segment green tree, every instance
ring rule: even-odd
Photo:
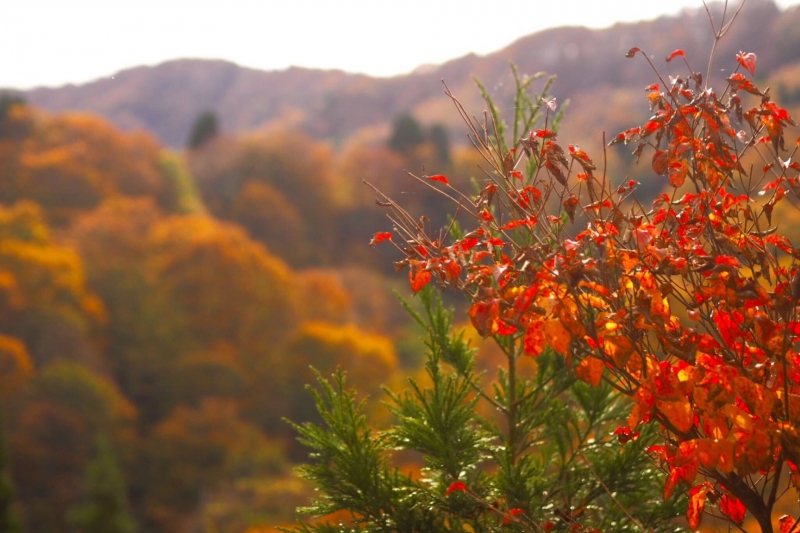
[[[187,144],[190,149],[195,149],[200,147],[214,138],[219,135],[220,128],[216,114],[211,111],[205,111],[199,115],[195,121]]]
[[[85,493],[84,500],[73,507],[68,514],[68,522],[80,533],[133,533],[136,529],[135,523],[127,510],[126,484],[114,452],[107,438],[101,436],[97,439],[95,457],[87,467],[85,474]]]
[[[408,112],[397,117],[394,122],[391,135],[387,145],[393,150],[400,153],[408,153],[414,148],[425,142],[425,136],[422,128],[419,122]]]
[[[356,392],[345,387],[345,374],[337,372],[332,382],[320,378],[321,389],[313,392],[323,423],[296,425],[301,441],[312,450],[311,463],[301,468],[301,473],[318,487],[319,497],[305,511],[318,519],[315,523],[299,525],[298,532],[362,531],[429,532],[450,531],[651,531],[666,532],[680,529],[671,519],[679,516],[686,503],[677,494],[664,503],[661,490],[662,474],[643,451],[657,435],[653,428],[636,436],[613,431],[629,405],[606,384],[595,388],[577,379],[554,352],[545,353],[533,360],[523,355],[522,347],[497,341],[507,359],[488,388],[481,385],[474,354],[463,333],[453,333],[452,311],[446,311],[433,288],[420,293],[425,311],[412,314],[427,333],[428,359],[424,378],[410,380],[410,389],[400,394],[390,394],[390,409],[397,423],[383,430],[372,429]],[[403,453],[422,457],[422,467],[409,469],[401,463]],[[324,518],[335,513],[335,522]]]
[[[451,147],[448,133],[445,127],[440,124],[434,124],[428,132],[428,138],[435,148],[437,158],[441,164],[448,166],[452,162],[451,151]]]

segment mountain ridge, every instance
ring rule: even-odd
[[[485,55],[469,54],[447,62],[391,77],[375,77],[341,71],[293,67],[276,71],[264,71],[217,59],[176,59],[153,66],[135,67],[86,84],[18,91],[32,104],[52,112],[85,111],[100,114],[124,130],[145,129],[173,148],[183,147],[196,116],[209,109],[218,115],[224,131],[237,133],[277,124],[302,129],[314,137],[329,140],[337,144],[366,129],[386,131],[395,115],[412,111],[423,123],[440,122],[453,129],[460,125],[443,92],[442,80],[464,102],[480,105],[472,78],[482,79],[501,101],[510,94],[511,74],[508,65],[512,61],[522,73],[548,72],[558,77],[554,92],[560,101],[600,87],[633,87],[652,83],[654,74],[639,61],[627,60],[622,56],[634,45],[648,52],[660,68],[662,59],[676,48],[683,48],[689,60],[706,57],[713,41],[706,11],[697,9],[638,23],[620,23],[600,31],[577,26],[548,29],[518,39],[500,51]],[[772,0],[751,0],[716,50],[717,63],[729,65],[738,49],[757,52],[760,72],[768,72],[800,58],[800,36],[793,30],[800,22],[800,6],[781,11]],[[705,71],[705,65],[692,65],[695,70]],[[758,32],[748,25],[758,20]],[[720,4],[711,4],[718,16]]]

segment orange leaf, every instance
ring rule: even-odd
[[[531,227],[535,225],[536,219],[531,218],[529,219],[524,219],[514,220],[504,225],[499,229],[503,230],[510,230],[520,226],[525,225]]]
[[[544,351],[546,342],[543,327],[545,321],[537,316],[529,322],[524,335],[524,350],[526,354],[534,356],[541,355]]]
[[[693,426],[693,415],[690,403],[685,397],[680,399],[672,401],[656,400],[656,407],[664,416],[669,423],[681,432],[688,432]]]
[[[695,439],[697,455],[700,465],[711,470],[717,469],[725,473],[729,473],[733,471],[733,453],[734,443],[731,441],[706,438],[707,439]]]
[[[592,356],[586,356],[579,364],[576,369],[576,376],[580,379],[589,384],[596,387],[600,384],[605,366],[604,361]]]
[[[629,359],[633,352],[633,344],[629,337],[613,335],[605,337],[604,342],[603,349],[605,353],[610,359],[614,361],[615,366],[622,369],[626,368]]]
[[[567,357],[569,352],[569,348],[572,336],[559,318],[545,320],[543,324],[542,331],[553,350],[563,356]]]
[[[688,507],[686,516],[689,523],[690,529],[694,530],[698,529],[705,507],[707,493],[710,488],[709,484],[704,484],[692,488],[690,492],[689,506]]]

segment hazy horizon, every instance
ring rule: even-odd
[[[579,0],[561,0],[558,9],[537,7],[533,2],[509,0],[493,4],[489,10],[483,2],[468,0],[456,4],[438,0],[411,0],[401,5],[360,0],[345,0],[335,3],[305,0],[290,4],[272,1],[232,0],[224,4],[181,0],[144,0],[140,2],[87,0],[78,4],[44,0],[30,0],[7,7],[11,20],[37,21],[13,26],[0,35],[0,58],[6,67],[0,76],[0,86],[22,90],[91,82],[137,66],[150,66],[177,59],[219,59],[262,70],[283,70],[292,66],[366,74],[377,78],[407,74],[422,66],[439,64],[473,53],[484,55],[503,49],[518,39],[545,29],[567,26],[608,27],[616,23],[649,20],[665,15],[675,15],[688,8],[702,9],[702,0],[679,0],[667,3],[650,3],[634,0],[595,2],[588,6]],[[776,3],[784,9],[800,0],[782,0]],[[729,10],[734,11],[740,2],[732,2]]]

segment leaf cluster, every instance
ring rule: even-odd
[[[772,512],[779,497],[798,486],[800,389],[798,307],[800,295],[800,251],[782,231],[773,213],[778,202],[796,201],[800,192],[800,162],[794,161],[798,148],[787,150],[786,132],[796,121],[742,71],[755,75],[756,55],[742,52],[736,55],[737,66],[721,93],[704,84],[702,74],[692,69],[682,49],[669,54],[667,62],[682,58],[689,74],[663,77],[642,50],[633,47],[627,57],[642,53],[659,80],[644,89],[652,115],[644,124],[623,131],[608,144],[630,144],[637,159],[652,152],[651,168],[666,190],[648,207],[636,198],[636,181],[614,179],[577,145],[562,146],[548,120],[555,101],[542,96],[527,101],[531,115],[515,117],[522,122],[544,109],[544,124],[507,143],[501,118],[490,99],[483,124],[473,121],[451,95],[487,165],[486,178],[473,198],[455,189],[444,175],[417,177],[453,200],[465,231],[452,226],[432,233],[389,197],[381,197],[395,228],[376,234],[373,242],[390,241],[404,256],[397,268],[408,268],[411,289],[417,294],[430,284],[453,288],[467,297],[471,324],[481,336],[494,338],[512,359],[517,352],[540,358],[551,350],[562,356],[565,370],[593,387],[607,386],[631,400],[626,412],[617,412],[619,430],[632,435],[655,423],[664,442],[648,451],[668,472],[663,495],[668,500],[678,488],[689,492],[687,517],[694,530],[710,502],[717,508],[710,512],[740,526],[749,512],[764,531],[772,531]],[[516,390],[501,381],[497,398],[508,398],[507,409],[515,408]],[[716,43],[731,23],[715,31]]]

